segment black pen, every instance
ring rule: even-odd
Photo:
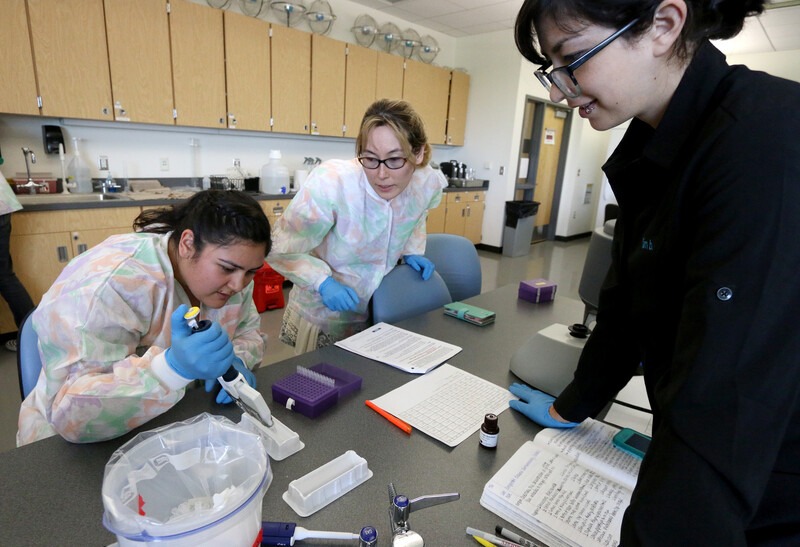
[[[508,539],[513,542],[518,543],[526,547],[544,547],[544,544],[526,539],[513,532],[502,527],[498,525],[494,528],[497,535]]]

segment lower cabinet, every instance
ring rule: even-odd
[[[69,260],[112,235],[131,232],[133,220],[141,213],[140,207],[110,207],[98,209],[79,209],[32,212],[18,212],[12,214],[12,234],[10,240],[10,249],[15,273],[27,290],[36,305],[45,294]],[[0,298],[0,334],[16,331],[12,315],[6,302]]]
[[[478,244],[481,240],[483,219],[485,203],[485,191],[474,191],[472,192],[452,192],[446,193],[446,206],[444,228],[444,232],[464,236],[474,244]]]

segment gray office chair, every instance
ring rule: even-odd
[[[611,249],[616,219],[608,220],[602,227],[595,229],[590,238],[589,246],[579,285],[578,293],[585,306],[583,322],[587,326],[596,319],[600,291],[611,264]]]
[[[33,312],[31,311],[23,320],[19,328],[18,339],[17,361],[19,381],[21,397],[24,400],[30,392],[36,385],[42,368],[42,363],[38,348],[38,337],[32,326],[31,316]]]
[[[471,241],[462,236],[451,234],[437,233],[427,235],[426,248],[424,256],[433,262],[436,270],[445,281],[453,301],[461,301],[481,293],[482,277],[480,261],[475,247]]]
[[[378,288],[374,293],[370,302],[372,322],[377,323],[381,322],[394,323],[439,308],[453,301],[442,277],[435,271],[427,281],[423,280],[420,274],[408,265],[403,264],[397,266],[388,274],[384,278]]]

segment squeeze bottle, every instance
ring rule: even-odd
[[[68,166],[68,179],[70,183],[74,183],[74,191],[78,193],[93,193],[92,182],[89,167],[80,155],[78,144],[78,138],[73,138],[73,146],[75,154]]]

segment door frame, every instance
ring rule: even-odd
[[[556,228],[560,207],[561,198],[573,111],[562,104],[549,101],[526,94],[523,117],[528,106],[532,105],[534,109],[532,128],[530,135],[521,135],[517,162],[526,151],[526,146],[531,147],[528,151],[528,171],[526,175],[526,183],[521,185],[515,185],[515,193],[519,190],[523,190],[523,199],[532,200],[536,186],[536,176],[543,137],[545,108],[551,106],[566,113],[561,148],[559,152],[550,221],[545,227],[544,240],[551,241],[555,239]],[[525,126],[523,118],[523,133]]]

